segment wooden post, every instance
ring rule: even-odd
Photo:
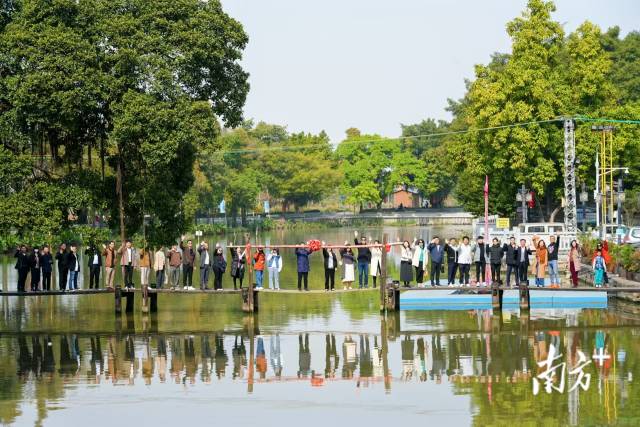
[[[134,297],[135,293],[132,291],[128,291],[125,293],[126,299],[126,307],[125,309],[126,313],[132,313],[134,308]]]
[[[492,282],[491,287],[492,302],[492,306],[494,310],[501,310],[502,308],[502,302],[503,290],[499,289],[499,284],[496,282]]]
[[[253,260],[251,250],[250,237],[249,233],[245,233],[245,245],[246,261],[248,277],[248,283],[249,291],[247,297],[246,309],[243,303],[243,310],[247,312],[254,312],[254,287],[253,280],[254,282],[253,273],[252,262]]]
[[[397,285],[394,283],[393,285],[386,287],[386,293],[385,306],[386,310],[391,311],[396,311],[400,309],[400,291]]]
[[[383,244],[381,261],[380,272],[380,310],[381,312],[385,311],[386,307],[385,300],[386,302],[387,272],[387,257],[386,246],[388,242],[388,233],[383,233]]]
[[[519,286],[519,297],[520,309],[523,310],[529,310],[530,308],[530,297],[529,288],[527,284],[520,283]]]
[[[117,314],[121,314],[122,310],[121,297],[122,299],[122,291],[121,286],[116,286],[114,293],[115,303],[115,313]]]

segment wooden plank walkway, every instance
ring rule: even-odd
[[[0,292],[0,296],[20,296],[27,297],[50,296],[77,296],[114,293],[114,290],[102,289],[84,289],[73,291],[62,291],[56,290],[32,292],[30,291],[22,293],[16,291]],[[256,289],[257,292],[272,294],[335,294],[350,293],[368,291],[374,291],[379,292],[379,288],[357,289],[336,289],[333,291],[327,291],[323,289],[316,289],[305,291],[299,291],[296,289],[282,289],[278,290],[264,289]],[[204,294],[208,295],[227,294],[241,294],[242,290],[227,289],[217,290],[211,289],[203,290],[199,289],[189,290],[179,289],[173,290],[166,288],[160,289],[148,288],[149,293],[184,295],[195,294]],[[131,292],[136,293],[142,293],[142,289],[138,288],[131,290],[122,287],[121,291],[124,295]]]

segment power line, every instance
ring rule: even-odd
[[[555,118],[553,119],[524,122],[505,125],[455,131],[439,132],[408,136],[403,136],[390,138],[363,140],[345,140],[340,143],[355,143],[359,144],[392,141],[397,141],[418,138],[430,138],[478,132],[482,132],[496,130],[526,126],[534,124],[539,124],[559,122],[564,118]],[[223,150],[215,152],[221,154],[236,154],[262,152],[294,150],[312,148],[324,148],[316,144],[304,144],[302,145],[295,145],[270,147],[266,147],[251,149]]]

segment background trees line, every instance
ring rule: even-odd
[[[561,204],[563,131],[556,123],[540,123],[485,132],[480,129],[517,123],[543,121],[567,115],[640,119],[640,32],[631,32],[622,39],[617,27],[604,32],[588,21],[569,34],[552,18],[553,2],[530,0],[524,13],[505,26],[512,42],[511,52],[494,54],[488,64],[476,66],[474,79],[466,82],[467,91],[463,99],[447,101],[451,121],[425,120],[417,124],[401,125],[401,138],[362,134],[357,128],[348,129],[345,139],[334,148],[325,134],[291,133],[283,126],[242,120],[242,108],[248,91],[247,74],[238,64],[248,39],[240,24],[225,14],[218,1],[174,0],[55,0],[14,0],[2,3],[0,23],[0,232],[36,236],[58,233],[71,225],[68,209],[80,215],[94,211],[108,213],[112,227],[120,229],[121,237],[140,230],[144,214],[150,215],[145,233],[150,241],[167,241],[189,227],[196,215],[214,212],[223,198],[232,219],[260,208],[260,199],[267,197],[292,210],[331,196],[353,206],[378,205],[399,184],[417,188],[427,197],[455,196],[464,208],[477,213],[481,210],[484,174],[491,176],[491,211],[505,216],[514,213],[516,190],[522,183],[536,191],[541,213],[547,216]],[[631,168],[625,184],[633,189],[640,181],[640,126],[620,125],[615,137],[615,154],[620,164]],[[595,152],[598,138],[586,123],[577,127],[578,177],[593,189]]]

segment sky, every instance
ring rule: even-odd
[[[426,118],[451,119],[446,110],[447,98],[459,99],[465,94],[464,80],[473,77],[474,64],[489,62],[491,53],[510,51],[510,42],[504,26],[525,9],[527,0],[222,0],[224,11],[242,23],[250,39],[241,64],[250,74],[250,90],[244,110],[244,118],[287,126],[290,132],[327,132],[335,145],[343,139],[347,128],[356,127],[363,133],[394,137],[401,133],[400,125],[416,123]],[[561,23],[568,34],[587,19],[604,29],[618,24],[623,34],[640,29],[640,0],[556,0],[555,19]]]

